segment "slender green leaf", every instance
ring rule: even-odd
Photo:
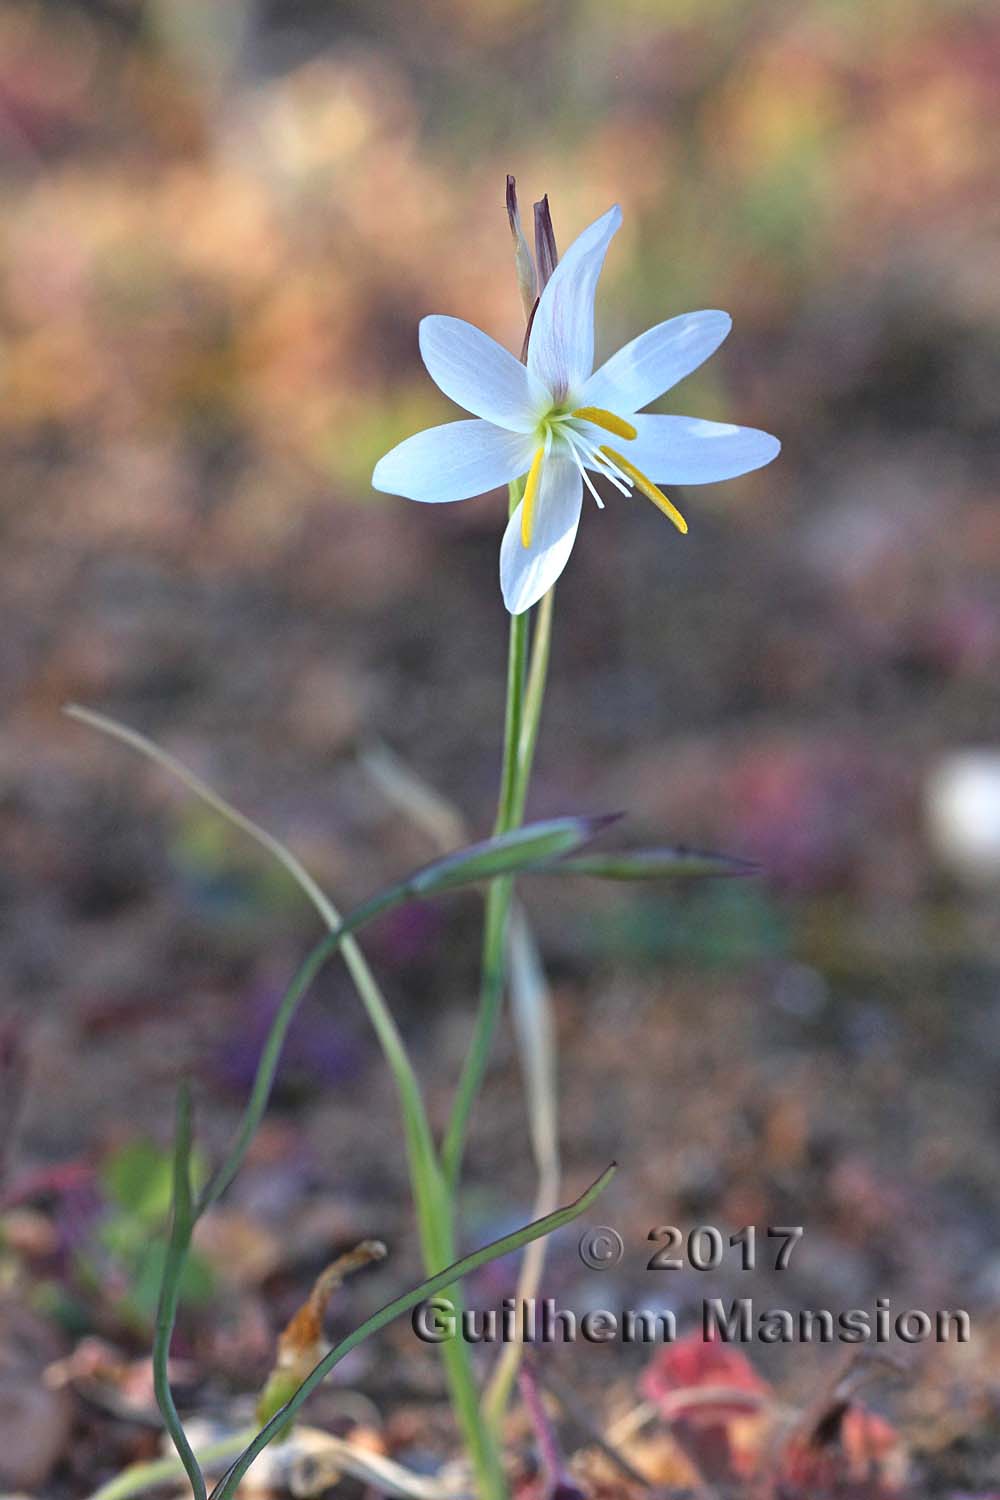
[[[230,1500],[243,1476],[258,1455],[283,1429],[329,1372],[353,1349],[395,1319],[430,1297],[446,1291],[465,1275],[565,1225],[586,1211],[608,1184],[616,1169],[613,1162],[580,1197],[564,1207],[467,1255],[390,1302],[377,1311],[319,1361],[295,1394],[264,1427],[211,1493],[210,1500]]]
[[[677,846],[605,852],[590,852],[561,859],[546,869],[547,874],[581,875],[616,881],[647,881],[668,878],[697,878],[752,875],[759,872],[759,866],[749,861],[726,855]]]

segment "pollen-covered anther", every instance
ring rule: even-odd
[[[687,534],[688,530],[687,522],[679,511],[662,491],[640,470],[620,453],[610,447],[602,446],[600,452],[619,466],[640,491],[658,507],[673,523],[682,534]]]
[[[580,407],[570,414],[575,419],[586,420],[621,438],[632,440],[637,437],[637,428],[612,412],[597,407]]]
[[[545,448],[540,446],[535,453],[527,476],[522,504],[521,521],[521,543],[526,548],[530,547],[533,531],[534,510]]]

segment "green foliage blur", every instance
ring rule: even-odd
[[[114,1314],[126,1325],[143,1332],[153,1326],[166,1251],[165,1227],[171,1206],[171,1153],[142,1138],[123,1145],[105,1162],[100,1176],[107,1209],[95,1225],[91,1240],[78,1247],[77,1270],[82,1279],[107,1296],[108,1286],[116,1288],[117,1294],[112,1300]],[[181,1282],[181,1307],[193,1308],[206,1304],[212,1296],[215,1278],[207,1261],[195,1252],[189,1256]],[[203,1183],[208,1177],[203,1159],[197,1156],[191,1167],[196,1180]]]

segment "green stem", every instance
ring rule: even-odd
[[[191,1146],[191,1105],[188,1085],[185,1081],[178,1092],[173,1173],[173,1212],[157,1310],[153,1352],[154,1389],[157,1405],[191,1485],[195,1500],[206,1500],[207,1491],[202,1470],[187,1438],[174,1402],[169,1381],[169,1356],[183,1272],[197,1215],[192,1196],[190,1172]]]
[[[458,1339],[442,1344],[442,1357],[452,1408],[477,1478],[481,1500],[504,1500],[506,1490],[499,1448],[482,1416],[470,1349],[464,1340]],[[407,1142],[422,1261],[428,1276],[438,1272],[454,1260],[453,1217],[451,1206],[428,1130],[427,1141]],[[456,1312],[461,1313],[461,1294],[455,1292]]]
[[[526,797],[532,772],[549,667],[555,594],[553,587],[543,597],[537,609],[522,717],[521,732],[518,747],[518,799],[515,806],[515,826],[523,820]]]
[[[486,899],[479,1003],[472,1039],[461,1073],[441,1152],[442,1167],[453,1206],[460,1174],[470,1116],[485,1073],[502,999],[504,972],[504,942],[513,886],[513,880],[505,878],[492,881]],[[500,788],[494,833],[508,832],[519,823],[527,790],[520,785],[521,750],[528,642],[528,612],[510,618],[504,740]],[[514,481],[509,487],[509,510],[512,515],[523,494],[523,481]]]
[[[495,833],[506,833],[519,826],[523,819],[543,705],[551,643],[553,594],[550,590],[539,605],[530,665],[526,672],[528,633],[526,614],[511,617],[503,762]],[[502,1003],[506,965],[506,937],[514,885],[513,878],[497,878],[490,885],[486,900],[479,1004],[471,1043],[463,1068],[442,1147],[441,1163],[453,1201],[458,1185],[470,1117],[486,1071]]]
[[[520,743],[522,734],[528,641],[529,617],[526,613],[511,617],[509,640],[504,742],[500,792],[493,834],[508,833],[520,820],[517,811],[519,796]]]
[[[550,655],[554,592],[549,590],[538,610],[530,664],[525,675],[528,638],[526,615],[511,617],[503,764],[495,833],[507,832],[522,823],[539,729]],[[464,1064],[441,1153],[441,1165],[450,1199],[452,1221],[470,1115],[484,1078],[501,1009],[505,981],[507,932],[514,889],[512,877],[492,880],[486,896],[479,1005],[470,1048]],[[487,1422],[492,1443],[496,1443],[505,1402],[502,1395]],[[450,1349],[465,1345],[444,1344],[446,1361]]]

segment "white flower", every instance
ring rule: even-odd
[[[528,609],[558,580],[572,549],[581,513],[584,484],[603,509],[589,474],[600,475],[625,494],[637,488],[686,533],[687,523],[656,484],[696,484],[734,478],[770,462],[780,450],[779,440],[760,430],[675,415],[636,415],[710,357],[728,333],[732,319],[722,311],[699,311],[672,318],[633,340],[593,373],[595,288],[609,244],[622,220],[617,205],[582,232],[562,258],[539,298],[529,338],[526,366],[475,326],[449,316],[429,316],[420,323],[420,349],[427,370],[443,392],[475,417],[424,430],[398,445],[375,465],[373,487],[423,502],[452,502],[479,495],[527,474],[524,498],[508,522],[501,546],[500,573],[504,603],[513,615]]]

